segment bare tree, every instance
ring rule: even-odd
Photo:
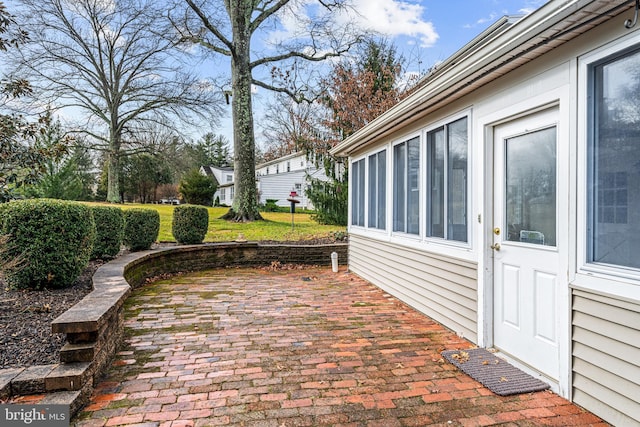
[[[22,50],[20,69],[26,71],[38,96],[38,102],[69,110],[69,114],[79,114],[85,121],[81,131],[91,135],[96,142],[93,148],[106,150],[108,161],[108,202],[119,202],[119,160],[139,138],[138,134],[154,124],[173,127],[178,123],[197,119],[215,122],[220,114],[219,103],[214,102],[214,93],[207,84],[194,75],[184,71],[189,68],[180,62],[186,53],[177,49],[167,30],[162,6],[153,0],[20,0],[26,29],[30,34],[32,43]]]
[[[288,98],[284,95],[278,95],[269,103],[265,112],[265,120],[261,125],[265,146],[264,160],[265,162],[306,149],[309,144],[309,140],[315,139],[314,132],[318,133],[321,128],[319,109],[323,108],[318,102],[310,102],[298,103]]]
[[[174,15],[175,26],[182,31],[183,40],[198,44],[212,53],[229,57],[231,64],[232,112],[234,133],[235,195],[233,205],[227,217],[237,221],[248,221],[261,219],[257,205],[255,177],[255,144],[252,102],[252,85],[288,95],[300,101],[306,88],[300,77],[309,75],[300,71],[299,65],[311,62],[315,63],[343,54],[360,41],[360,37],[346,18],[347,0],[184,0],[188,6],[184,12],[183,20]],[[259,52],[252,50],[252,41],[260,34],[266,41],[268,31],[283,31],[287,28],[287,36],[271,40],[271,45]]]

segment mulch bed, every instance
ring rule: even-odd
[[[26,290],[9,290],[0,277],[0,369],[59,363],[59,350],[64,344],[66,337],[62,334],[51,334],[51,322],[60,315],[92,291],[91,279],[95,271],[105,261],[92,261],[72,286],[64,289]]]

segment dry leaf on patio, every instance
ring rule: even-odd
[[[464,351],[460,351],[460,352],[456,354],[452,354],[452,356],[451,357],[460,363],[464,363],[469,360],[469,353]]]

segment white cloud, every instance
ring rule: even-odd
[[[422,19],[425,9],[422,5],[400,0],[351,0],[350,4],[356,12],[347,14],[350,16],[335,17],[335,22],[344,24],[353,23],[363,28],[375,31],[390,37],[405,36],[417,39],[413,43],[419,43],[421,47],[430,47],[434,45],[439,37],[432,22]],[[268,32],[267,41],[276,44],[283,41],[301,38],[308,30],[306,26],[309,20],[314,18],[309,13],[324,13],[324,8],[318,8],[316,2],[309,0],[303,0],[299,2],[291,2],[278,14],[279,22],[279,28]]]
[[[419,38],[421,47],[429,47],[433,46],[439,37],[432,22],[424,20],[422,16],[425,10],[423,6],[419,4],[415,4],[403,1],[391,0],[353,0],[358,15],[355,19],[363,26],[389,36],[407,36]]]

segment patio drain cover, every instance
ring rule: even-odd
[[[541,380],[537,379],[515,367],[504,360],[497,357],[485,349],[481,348],[475,348],[475,349],[442,351],[442,356],[448,361],[496,394],[503,396],[539,391],[548,389],[549,385]]]

